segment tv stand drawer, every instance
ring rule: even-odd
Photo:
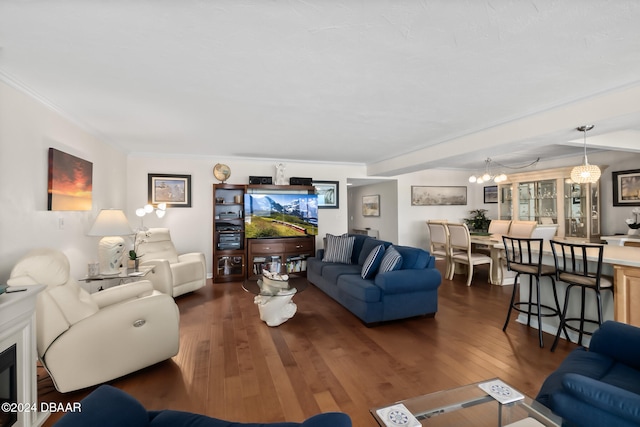
[[[276,252],[285,252],[285,245],[280,242],[251,242],[251,253],[265,253],[270,254]]]
[[[312,238],[300,238],[302,239],[297,239],[290,241],[285,242],[285,252],[291,253],[295,253],[303,251],[306,252],[310,251],[313,252],[314,248],[314,243]]]

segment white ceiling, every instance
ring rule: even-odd
[[[486,156],[506,164],[582,154],[582,136],[574,127],[584,124],[597,125],[588,135],[589,147],[640,151],[640,2],[636,0],[421,0],[119,0],[0,0],[0,79],[33,94],[106,141],[130,152],[214,156],[366,163],[372,175],[389,175],[431,167],[480,168]]]

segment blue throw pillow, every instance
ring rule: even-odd
[[[385,252],[385,249],[383,245],[379,245],[371,250],[364,262],[361,273],[361,277],[364,279],[370,279],[374,277],[380,265]]]
[[[337,236],[326,234],[326,246],[322,262],[332,262],[350,264],[355,238],[356,237],[347,235]]]
[[[381,273],[390,271],[399,270],[402,266],[402,257],[398,251],[392,246],[389,246],[386,250],[380,264],[379,271]]]

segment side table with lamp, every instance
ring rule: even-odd
[[[103,238],[99,241],[98,252],[98,257],[100,265],[100,274],[105,276],[110,275],[118,275],[123,264],[123,260],[125,252],[125,243],[122,236],[129,235],[133,235],[134,233],[123,211],[116,209],[104,209],[101,210],[88,234],[90,236],[99,236]]]

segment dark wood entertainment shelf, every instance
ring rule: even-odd
[[[298,185],[239,185],[222,183],[213,185],[213,282],[241,281],[254,275],[255,264],[261,264],[264,258],[264,263],[278,260],[281,264],[283,273],[306,275],[306,258],[315,255],[315,236],[251,239],[247,239],[245,235],[244,202],[244,194],[253,192],[272,191],[292,192],[291,191],[315,193],[315,187]]]

